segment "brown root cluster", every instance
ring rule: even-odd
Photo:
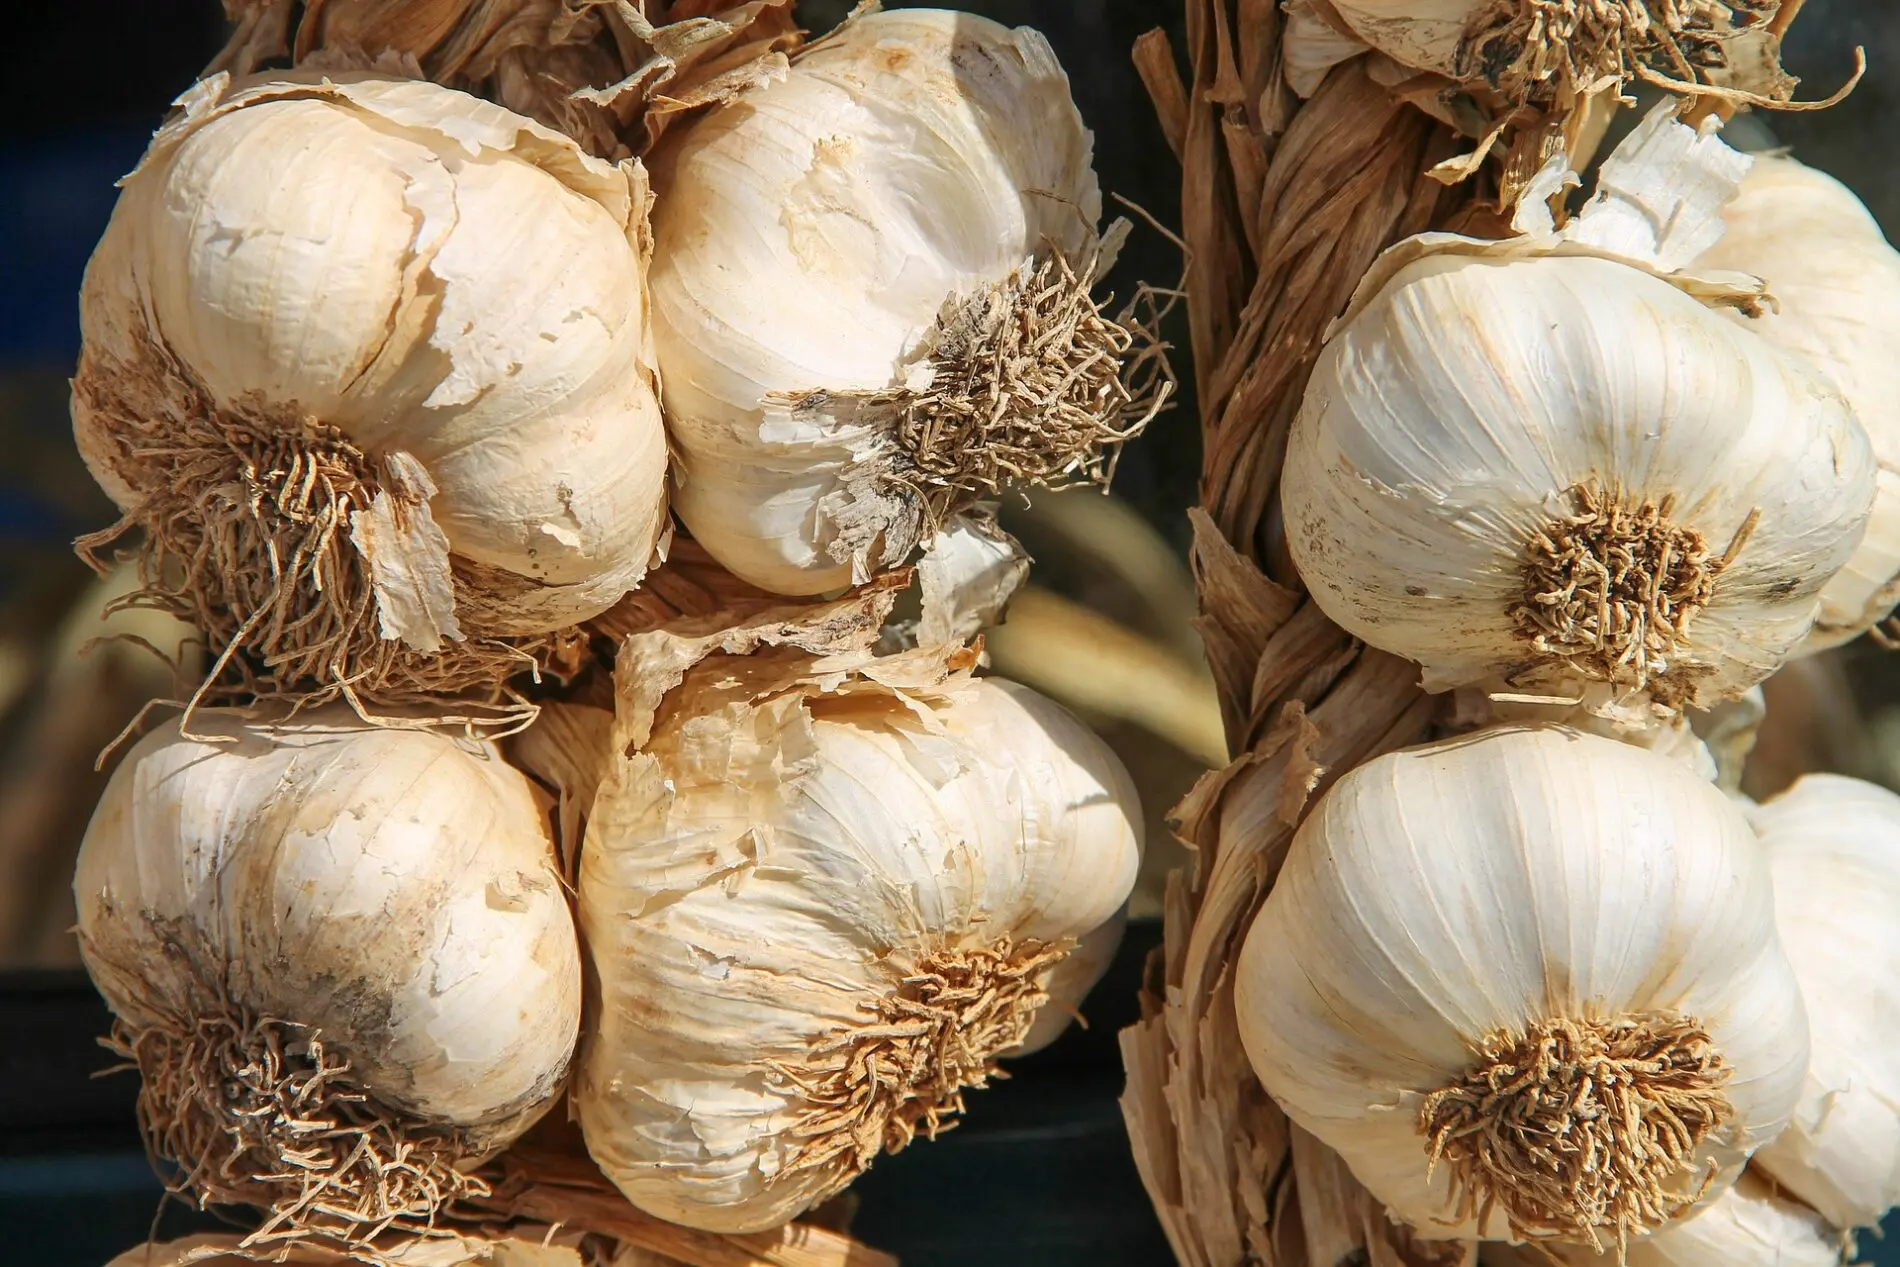
[[[486,1182],[457,1168],[470,1153],[461,1134],[450,1125],[426,1123],[382,1105],[350,1078],[351,1066],[314,1029],[261,1017],[222,1001],[142,1028],[118,1020],[106,1045],[135,1064],[142,1079],[137,1111],[149,1153],[176,1166],[169,1188],[201,1208],[237,1204],[265,1210],[264,1220],[245,1240],[246,1247],[324,1240],[358,1244],[388,1233],[429,1231],[453,1203],[486,1194]]]
[[[866,1169],[880,1152],[898,1152],[920,1134],[930,1139],[953,1126],[965,1107],[962,1093],[1003,1075],[995,1058],[1021,1045],[1047,998],[1048,973],[1072,950],[1073,942],[1004,941],[985,947],[943,950],[923,957],[892,992],[868,1006],[865,1022],[819,1043],[799,1065],[775,1064],[772,1075],[776,1089],[802,1101],[798,1120],[786,1133],[797,1151],[781,1173],[826,1172],[825,1196],[841,1190]]]
[[[1721,79],[1729,68],[1726,45],[1737,36],[1768,29],[1780,7],[1780,0],[1502,0],[1494,18],[1468,37],[1458,56],[1460,74],[1486,83],[1512,104],[1546,106],[1583,94],[1606,80],[1621,84],[1641,80],[1690,94]]]
[[[1672,522],[1673,497],[1633,505],[1621,492],[1583,483],[1568,490],[1573,512],[1556,518],[1530,540],[1523,569],[1524,593],[1509,612],[1519,631],[1540,654],[1561,657],[1588,678],[1642,688],[1661,678],[1681,679],[1689,670],[1675,659],[1697,615],[1713,600],[1719,577],[1744,547],[1756,520],[1752,514],[1719,557],[1714,555],[1699,533]]]
[[[1697,1148],[1734,1115],[1723,1089],[1732,1072],[1698,1021],[1671,1013],[1657,1012],[1586,1021],[1560,1019],[1534,1023],[1524,1033],[1501,1032],[1485,1037],[1479,1059],[1460,1080],[1426,1097],[1419,1111],[1419,1128],[1429,1142],[1432,1163],[1451,1169],[1455,1221],[1486,1220],[1500,1208],[1516,1236],[1554,1238],[1622,1252],[1630,1238],[1654,1230],[1704,1195],[1714,1171],[1695,1179]]]
[[[335,428],[312,418],[220,409],[175,361],[151,348],[165,366],[163,386],[130,401],[119,385],[141,370],[83,358],[73,389],[112,435],[114,472],[141,498],[114,526],[78,540],[81,556],[103,573],[124,543],[137,548],[143,586],[124,603],[165,611],[204,633],[215,658],[193,702],[247,704],[258,698],[315,704],[343,697],[358,707],[425,705],[440,713],[443,697],[466,696],[506,721],[522,708],[508,705],[502,683],[529,670],[570,668],[584,648],[586,635],[572,631],[532,638],[468,636],[425,654],[382,634],[369,564],[351,538],[352,517],[367,510],[386,484],[378,464]]]
[[[1136,318],[1136,308],[1159,293],[1145,289],[1129,309],[1113,317],[1106,310],[1113,297],[1095,297],[1096,261],[1079,270],[1058,250],[986,288],[947,300],[931,337],[929,385],[875,393],[864,402],[877,413],[889,413],[898,450],[889,481],[910,491],[924,507],[925,537],[954,512],[1011,487],[1108,486],[1123,444],[1138,435],[1169,401],[1174,383],[1154,322]]]

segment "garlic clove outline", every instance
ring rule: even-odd
[[[1812,626],[1820,588],[1853,554],[1874,501],[1875,467],[1868,441],[1842,397],[1814,371],[1645,269],[1587,255],[1465,255],[1454,249],[1425,254],[1400,268],[1325,347],[1292,430],[1281,492],[1289,549],[1315,599],[1335,622],[1374,646],[1421,663],[1428,691],[1502,681],[1506,689],[1563,696],[1602,681],[1671,707],[1708,706],[1744,692],[1779,666]]]
[[[178,1163],[181,1188],[199,1203],[260,1205],[277,1235],[367,1236],[386,1216],[396,1230],[428,1230],[445,1204],[483,1190],[468,1170],[527,1130],[560,1092],[581,1023],[581,956],[540,801],[493,747],[430,730],[366,725],[342,705],[275,722],[201,709],[188,732],[175,720],[139,742],[116,771],[85,833],[74,882],[82,957],[116,1017],[112,1042],[141,1072],[140,1119],[153,1153]]]
[[[1873,1226],[1900,1200],[1900,1058],[1888,1036],[1894,1018],[1900,1015],[1900,935],[1893,914],[1900,899],[1900,795],[1860,780],[1821,774],[1805,776],[1783,793],[1748,811],[1772,867],[1779,933],[1806,999],[1814,1038],[1813,1054],[1790,1127],[1757,1155],[1756,1165],[1769,1177],[1841,1228]]]
[[[1553,1238],[1603,1248],[1648,1233],[1729,1179],[1788,1122],[1807,1063],[1808,1031],[1800,993],[1776,937],[1768,867],[1740,810],[1683,764],[1609,739],[1556,726],[1503,727],[1383,756],[1342,776],[1302,825],[1237,961],[1236,1010],[1243,1042],[1261,1082],[1296,1122],[1340,1154],[1376,1198],[1426,1236],[1462,1239]],[[1573,1116],[1570,1097],[1588,1082],[1612,1111]],[[1580,1141],[1551,1160],[1539,1143],[1554,1136]]]
[[[569,629],[637,586],[665,535],[665,443],[649,341],[644,284],[647,194],[643,169],[594,160],[563,136],[460,92],[378,73],[285,73],[239,82],[219,73],[188,92],[125,186],[81,291],[84,344],[74,387],[74,430],[83,456],[126,518],[83,544],[103,552],[134,527],[145,532],[149,599],[206,630],[245,692],[414,701],[467,689],[494,694],[500,680],[570,649]]]
[[[1738,193],[1723,211],[1726,231],[1721,241],[1700,257],[1696,267],[1736,270],[1766,280],[1775,308],[1750,324],[1767,340],[1809,361],[1841,390],[1868,435],[1879,466],[1877,497],[1865,536],[1846,565],[1822,590],[1820,618],[1800,649],[1806,654],[1848,641],[1886,617],[1900,599],[1900,405],[1900,258],[1861,201],[1839,181],[1790,157],[1758,154]]]
[[[904,559],[951,514],[1011,483],[1105,482],[1115,449],[1165,401],[1167,383],[1133,384],[1127,373],[1139,336],[1089,294],[1119,239],[1096,232],[1102,203],[1091,163],[1092,140],[1070,98],[1067,78],[1041,34],[964,13],[912,8],[861,16],[799,55],[786,77],[671,133],[655,155],[654,325],[670,431],[678,452],[676,509],[695,538],[743,579],[779,593],[808,596],[836,589]]]
[[[1055,704],[1007,682],[968,679],[969,653],[935,648],[881,658],[764,652],[712,658],[687,671],[637,755],[615,759],[593,803],[580,874],[580,914],[600,988],[600,1012],[583,1052],[573,1097],[591,1154],[635,1206],[678,1224],[731,1233],[776,1226],[843,1188],[881,1153],[947,1128],[1003,1057],[1052,1038],[1059,1024],[1037,1022],[1053,1009],[1066,1014],[1095,974],[1062,970],[1078,941],[1101,950],[1136,878],[1142,822],[1129,778],[1103,744]]]

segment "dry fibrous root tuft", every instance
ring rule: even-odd
[[[162,387],[128,401],[120,386],[140,368],[104,364],[88,355],[73,382],[95,417],[108,419],[116,448],[114,472],[143,499],[116,524],[77,542],[81,557],[102,572],[122,545],[136,545],[143,586],[122,603],[165,611],[204,633],[215,660],[192,703],[240,703],[269,698],[313,705],[344,697],[359,708],[422,705],[440,713],[444,697],[468,696],[479,724],[518,724],[526,707],[508,696],[502,683],[525,672],[563,672],[579,662],[586,636],[574,630],[532,638],[468,636],[426,654],[382,634],[369,564],[351,538],[352,519],[385,491],[402,496],[373,459],[335,428],[311,418],[221,409],[173,363]]]
[[[1640,79],[1692,94],[1704,88],[1729,67],[1725,47],[1734,37],[1766,29],[1780,8],[1780,0],[1502,0],[1494,17],[1471,34],[1460,51],[1459,69],[1465,76],[1483,80],[1514,105],[1547,106],[1569,94],[1581,94],[1608,80],[1621,84]]]
[[[1418,1124],[1429,1143],[1432,1164],[1451,1168],[1455,1220],[1485,1219],[1501,1208],[1515,1236],[1553,1238],[1621,1253],[1630,1238],[1653,1230],[1706,1194],[1714,1169],[1696,1179],[1696,1149],[1734,1115],[1724,1089],[1732,1071],[1697,1020],[1657,1011],[1601,1020],[1552,1020],[1534,1024],[1524,1033],[1499,1032],[1485,1038],[1480,1057],[1462,1079],[1424,1098]]]
[[[782,1172],[827,1171],[826,1195],[842,1190],[882,1152],[898,1152],[920,1134],[933,1139],[964,1111],[963,1090],[984,1087],[992,1077],[1004,1077],[995,1057],[1022,1044],[1047,996],[1048,973],[1074,948],[1072,942],[1003,941],[985,947],[943,950],[921,959],[894,992],[868,1005],[866,1021],[823,1042],[800,1065],[776,1064],[773,1071],[774,1088],[805,1102],[788,1134],[799,1150]]]
[[[1529,541],[1523,573],[1524,593],[1510,613],[1520,633],[1541,654],[1560,657],[1589,678],[1641,689],[1667,678],[1686,679],[1692,667],[1679,665],[1673,657],[1687,638],[1694,618],[1712,601],[1719,578],[1744,547],[1757,521],[1752,513],[1719,556],[1714,555],[1700,534],[1672,522],[1673,497],[1633,505],[1619,492],[1584,483],[1567,491],[1574,511],[1555,519]]]
[[[1174,380],[1158,330],[1161,292],[1145,287],[1119,315],[1106,312],[1113,296],[1094,297],[1099,261],[1090,257],[1081,268],[1054,249],[1047,256],[988,287],[946,301],[931,337],[928,384],[876,393],[864,403],[890,415],[899,453],[888,479],[912,493],[923,505],[926,538],[952,513],[1012,486],[1061,487],[1110,484],[1122,445],[1142,432],[1173,396]]]
[[[106,1045],[135,1065],[142,1079],[137,1111],[149,1153],[176,1166],[169,1188],[202,1209],[224,1204],[263,1209],[263,1222],[245,1240],[246,1247],[322,1241],[361,1245],[388,1231],[428,1232],[455,1202],[487,1195],[486,1182],[457,1168],[471,1153],[461,1133],[449,1124],[426,1123],[380,1104],[351,1079],[351,1066],[316,1030],[259,1016],[231,1004],[211,986],[193,992],[200,1005],[140,1027],[118,1020]]]

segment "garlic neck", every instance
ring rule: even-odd
[[[1676,651],[1687,639],[1692,621],[1713,599],[1718,578],[1742,548],[1754,523],[1752,515],[1721,556],[1714,556],[1701,535],[1672,521],[1673,498],[1635,503],[1621,493],[1582,483],[1568,490],[1573,512],[1555,517],[1526,544],[1522,573],[1523,594],[1509,612],[1519,631],[1540,654],[1561,657],[1587,678],[1641,688],[1669,675],[1669,688],[1680,688],[1688,667],[1677,664]],[[1667,689],[1659,694],[1682,697],[1683,689]]]
[[[964,1110],[963,1089],[982,1087],[997,1070],[995,1058],[1020,1047],[1046,1001],[1048,976],[1074,946],[1068,938],[1055,943],[1003,940],[985,947],[940,950],[919,958],[897,990],[864,1005],[864,1023],[838,1032],[816,1045],[801,1064],[776,1068],[777,1088],[798,1102],[798,1120],[787,1133],[798,1150],[781,1172],[826,1171],[826,1195],[843,1189],[883,1151],[898,1152],[919,1134],[932,1139]]]
[[[1479,1057],[1462,1078],[1424,1098],[1418,1118],[1434,1164],[1449,1166],[1458,1222],[1502,1209],[1515,1236],[1556,1238],[1602,1250],[1658,1228],[1703,1195],[1714,1174],[1698,1174],[1697,1148],[1735,1114],[1723,1088],[1733,1072],[1697,1019],[1648,1011],[1601,1020],[1552,1019],[1533,1024],[1523,1033],[1499,1032],[1485,1037]]]

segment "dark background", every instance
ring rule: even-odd
[[[76,293],[81,270],[112,206],[114,180],[134,164],[165,106],[219,47],[223,25],[215,0],[96,0],[88,4],[10,6],[0,176],[0,632],[52,618],[84,580],[66,543],[112,517],[73,454],[65,414],[65,382],[77,351]],[[1113,1035],[1131,1019],[1140,959],[1158,933],[1139,925],[1088,1010],[1093,1026],[1018,1067],[1018,1078],[976,1098],[969,1123],[939,1142],[882,1162],[862,1184],[858,1233],[917,1267],[957,1264],[1165,1264],[1169,1258],[1135,1178],[1115,1102],[1122,1083]],[[0,1260],[10,1267],[92,1267],[146,1235],[161,1201],[132,1129],[130,1077],[93,1078],[109,1062],[91,1041],[104,1027],[103,1010],[82,977],[69,970],[0,973]],[[1787,55],[1810,97],[1827,96],[1849,72],[1853,45],[1866,45],[1873,71],[1844,106],[1769,120],[1776,137],[1858,190],[1892,233],[1900,227],[1900,74],[1900,7],[1887,0],[1809,0]],[[1096,132],[1101,181],[1172,224],[1177,218],[1178,176],[1126,56],[1135,37],[1178,8],[1167,0],[969,0],[965,8],[1045,30],[1070,72],[1079,106]],[[1892,669],[1858,647],[1811,682],[1807,746],[1788,762],[1826,765],[1892,783],[1897,773],[1885,738],[1900,735]],[[1124,457],[1116,489],[1178,547],[1186,545],[1184,510],[1193,499],[1200,458],[1191,409],[1168,416]],[[1160,236],[1143,232],[1134,240],[1124,275],[1171,280],[1180,262]],[[33,962],[67,963],[62,920],[53,921]],[[848,8],[844,0],[809,0],[800,11],[818,28]],[[17,741],[0,732],[0,767],[18,762]],[[193,1225],[174,1207],[160,1225],[167,1236]],[[8,864],[6,806],[0,803],[0,864]],[[1875,1261],[1900,1264],[1900,1253],[1870,1241]],[[80,767],[47,777],[88,779]]]

